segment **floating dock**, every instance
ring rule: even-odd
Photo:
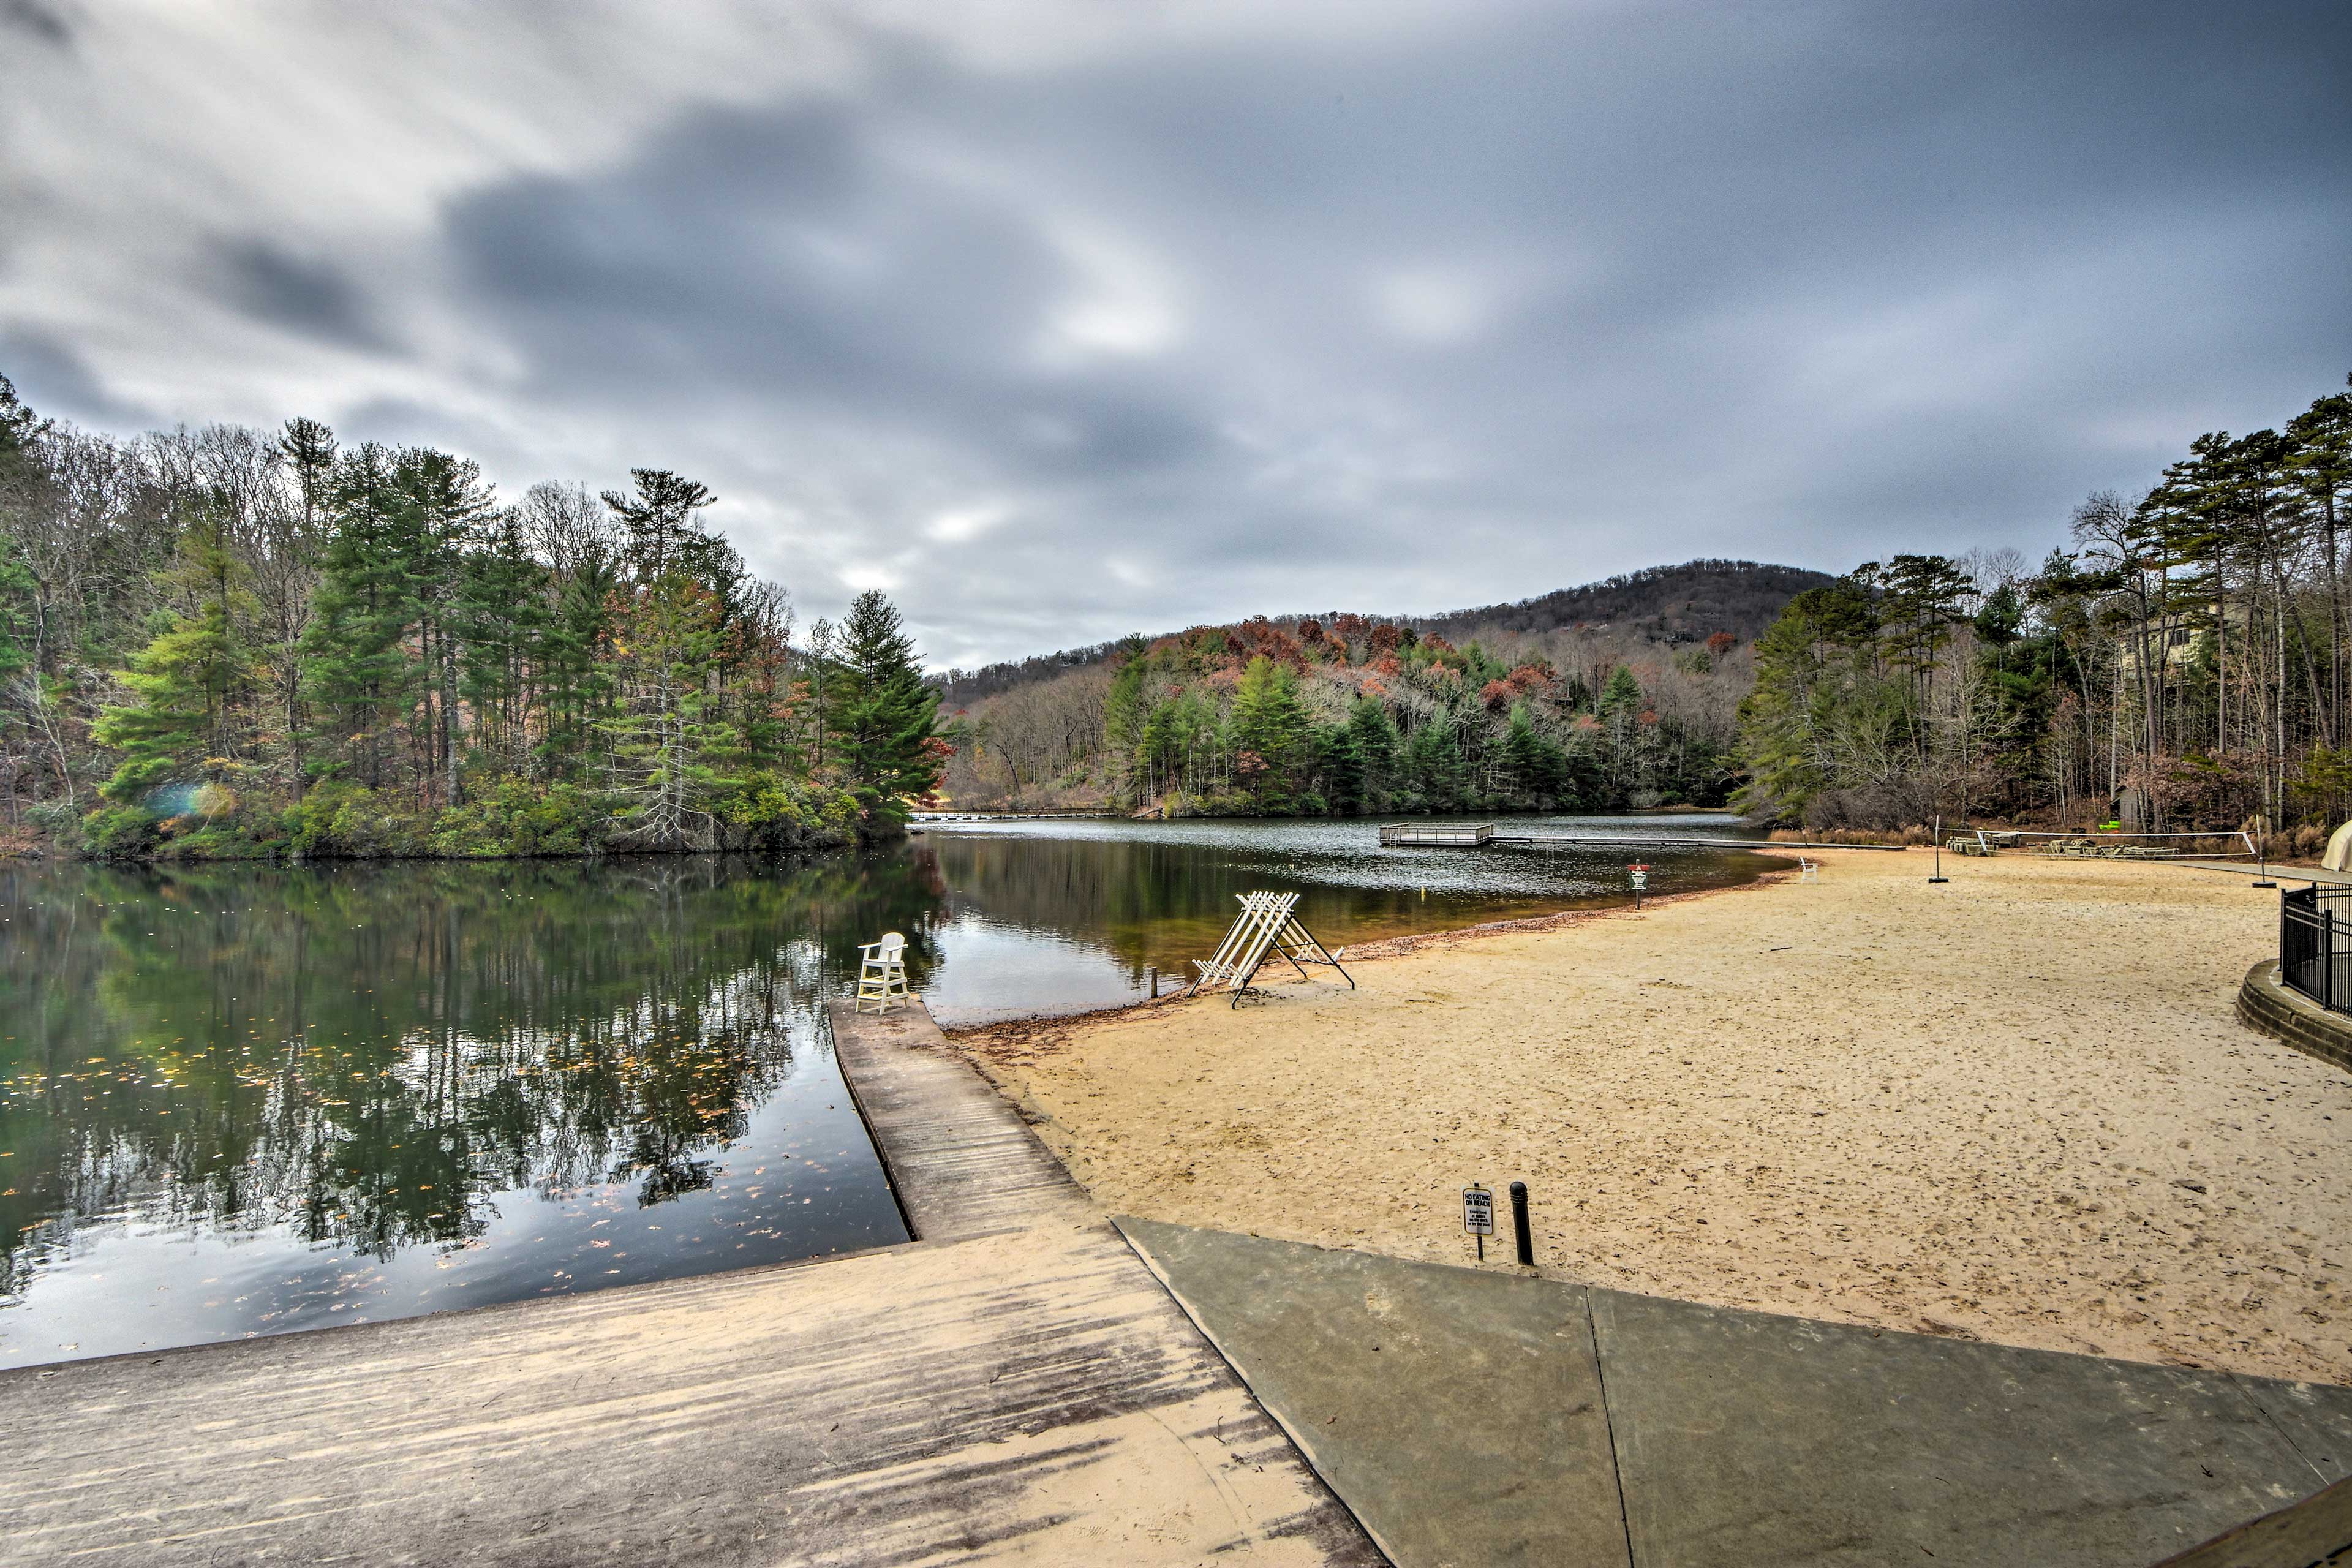
[[[1694,835],[1580,834],[1500,831],[1496,824],[1408,823],[1381,825],[1378,840],[1382,847],[1481,847],[1492,846],[1593,848],[1692,848],[1766,851],[1861,850],[1899,853],[1905,846],[1723,838]]]

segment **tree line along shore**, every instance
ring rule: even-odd
[[[2292,855],[2352,810],[2352,739],[2344,732],[2352,632],[2340,524],[2352,487],[2352,394],[2324,395],[2279,431],[2200,436],[2143,491],[2091,495],[2038,567],[2012,549],[1896,554],[1836,576],[1744,562],[1698,562],[1446,617],[1264,616],[1005,666],[924,676],[894,608],[877,593],[798,637],[788,596],[698,518],[709,492],[667,470],[639,469],[626,493],[544,483],[501,505],[467,459],[430,449],[341,445],[316,421],[110,437],[40,418],[0,379],[0,843],[115,855],[559,854],[627,849],[793,849],[896,832],[914,804],[1182,816],[1727,807],[1771,827],[1913,835],[1930,820],[2263,830]]]
[[[935,784],[944,747],[932,737],[935,704],[895,608],[878,591],[860,595],[838,628],[821,621],[797,638],[790,599],[698,516],[714,499],[703,485],[664,470],[638,469],[627,492],[543,484],[502,505],[470,461],[431,448],[341,444],[326,426],[299,417],[274,433],[223,425],[119,439],[38,417],[0,377],[0,844],[111,857],[454,856],[817,847],[893,833]]]
[[[2279,431],[2204,435],[2137,494],[2094,493],[2071,516],[2066,541],[2035,567],[2014,549],[1902,554],[1785,588],[1752,624],[1755,604],[1717,595],[1719,626],[1690,625],[1700,583],[1787,584],[1793,569],[1707,561],[1618,580],[1620,621],[1545,624],[1546,598],[1429,620],[1335,615],[1255,619],[950,678],[949,795],[965,805],[1043,808],[1090,805],[1154,815],[1627,809],[1681,804],[1729,806],[1769,826],[1916,837],[1935,818],[2084,826],[2126,815],[2139,829],[2263,828],[2284,852],[2309,851],[2324,828],[2352,813],[2352,737],[2345,733],[2352,632],[2342,526],[2352,489],[2352,393],[2323,395]]]

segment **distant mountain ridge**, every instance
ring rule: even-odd
[[[1481,635],[1532,635],[1580,626],[1606,626],[1663,643],[1692,642],[1721,630],[1744,642],[1759,637],[1796,594],[1834,581],[1829,574],[1780,564],[1709,558],[1637,571],[1518,601],[1433,615],[1368,616],[1462,642]],[[1102,662],[1116,653],[1125,639],[1114,640],[965,670],[950,669],[933,676],[949,710],[968,706],[1016,686]],[[1286,626],[1305,617],[1293,615],[1269,617]]]
[[[1643,632],[1663,642],[1696,641],[1720,630],[1746,642],[1760,636],[1796,594],[1833,582],[1832,574],[1802,568],[1748,561],[1706,558],[1674,565],[1652,567],[1518,601],[1429,616],[1398,617],[1425,633],[1433,631],[1453,639],[1486,629],[1530,635],[1579,625],[1607,626]]]

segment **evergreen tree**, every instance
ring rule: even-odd
[[[422,743],[425,776],[445,805],[461,801],[458,703],[460,654],[456,626],[462,561],[478,528],[492,514],[493,500],[476,463],[431,449],[404,450],[395,472],[412,504],[415,532],[405,542],[416,605],[423,679],[430,700],[418,739]]]
[[[393,453],[371,443],[349,454],[339,463],[330,497],[333,531],[302,644],[303,687],[316,730],[310,769],[323,778],[352,773],[371,788],[384,784],[394,730],[415,702],[424,671],[404,643],[419,613],[416,543],[423,527],[415,499],[399,481]]]
[[[1498,751],[1495,776],[1497,792],[1510,798],[1512,804],[1525,805],[1551,792],[1545,788],[1547,770],[1542,742],[1536,731],[1525,702],[1513,703],[1506,732]]]
[[[1298,776],[1308,757],[1312,729],[1291,669],[1260,655],[1250,661],[1235,691],[1230,724],[1230,741],[1235,758],[1235,770],[1260,811],[1282,814],[1297,805]]]
[[[2021,634],[2024,623],[2024,604],[2012,584],[2002,584],[1986,597],[1973,622],[1973,628],[1979,640],[1993,649],[2000,668],[2005,668],[2007,649]]]
[[[1360,815],[1368,806],[1362,758],[1350,728],[1344,723],[1319,730],[1317,734],[1321,787],[1330,813],[1341,816]]]
[[[458,693],[474,717],[479,746],[495,773],[523,772],[529,767],[528,717],[534,705],[534,675],[546,660],[546,643],[551,618],[545,588],[545,569],[532,557],[522,536],[520,520],[510,512],[501,515],[462,563],[450,626],[461,651]]]
[[[1105,699],[1105,732],[1107,744],[1112,755],[1123,760],[1131,776],[1139,765],[1144,726],[1151,707],[1146,691],[1150,668],[1138,637],[1124,648],[1124,657],[1115,671]]]
[[[49,679],[48,587],[21,538],[51,489],[37,444],[51,426],[23,403],[9,380],[0,374],[0,758],[16,752],[15,734],[25,731],[32,747],[53,757],[58,784],[69,807],[75,801],[74,770],[53,716]],[[13,772],[8,793],[12,808],[16,797]]]
[[[1638,681],[1630,668],[1621,665],[1615,667],[1598,700],[1596,710],[1599,717],[1606,723],[1630,718],[1642,708],[1642,694]]]
[[[246,571],[228,547],[220,516],[215,511],[190,527],[180,541],[178,564],[163,575],[163,586],[195,602],[193,615],[167,608],[156,612],[152,637],[121,677],[138,700],[102,710],[92,737],[123,757],[101,793],[119,803],[132,803],[163,782],[197,776],[225,767],[241,749],[236,709],[249,684],[250,657],[238,634],[237,623],[251,603],[241,588]]]
[[[830,621],[821,616],[814,625],[810,633],[807,661],[813,698],[809,710],[814,730],[813,766],[821,775],[825,770],[825,725],[830,705],[827,687],[838,644],[837,632]]]
[[[845,783],[860,805],[867,834],[880,836],[903,830],[908,800],[929,795],[938,785],[939,763],[933,742],[939,693],[923,683],[911,639],[903,633],[900,614],[877,589],[858,594],[840,630],[839,664],[829,691],[835,760]]]
[[[2328,598],[2330,633],[2326,693],[2319,710],[2342,716],[2347,691],[2347,642],[2352,629],[2352,616],[2347,616],[2342,540],[2345,528],[2352,522],[2352,391],[2318,398],[2308,411],[2289,423],[2287,432],[2296,446],[2292,463],[2294,482],[2317,532]],[[2340,729],[2336,734],[2340,746],[2344,737]]]
[[[719,701],[714,673],[720,634],[719,605],[709,591],[682,572],[672,570],[638,593],[631,621],[624,704],[603,726],[612,749],[616,795],[623,804],[627,837],[644,847],[667,849],[717,847],[719,802],[737,784],[731,771],[743,756],[740,731],[728,722]]]
[[[1394,787],[1398,741],[1397,731],[1384,706],[1377,698],[1360,694],[1351,705],[1347,727],[1361,769],[1364,805],[1376,810],[1385,806]]]
[[[0,535],[0,683],[4,683],[32,662],[30,607],[34,586],[31,574],[23,563],[13,541]]]
[[[541,642],[541,675],[545,727],[537,764],[540,773],[551,777],[582,777],[593,755],[591,742],[610,712],[615,689],[610,647],[614,629],[615,605],[622,587],[618,560],[601,550],[590,548],[572,561],[559,590]]]
[[[275,441],[275,456],[294,488],[291,499],[271,494],[257,512],[257,545],[252,563],[256,595],[262,606],[257,627],[257,652],[276,710],[272,718],[281,758],[280,779],[299,795],[309,781],[305,749],[309,722],[303,705],[300,637],[307,625],[326,527],[328,499],[333,479],[337,444],[331,430],[315,420],[298,418],[287,421]]]
[[[717,500],[706,486],[666,470],[640,468],[631,470],[636,491],[631,496],[609,490],[602,497],[626,531],[628,562],[641,580],[655,580],[676,569],[698,577],[705,574],[713,539],[702,531],[695,514]]]
[[[293,478],[300,515],[307,529],[315,529],[323,517],[334,480],[337,441],[331,428],[316,420],[299,417],[287,421],[278,437],[278,447]]]
[[[1414,730],[1405,744],[1401,769],[1420,809],[1435,813],[1461,810],[1465,802],[1467,770],[1451,715],[1435,715]]]

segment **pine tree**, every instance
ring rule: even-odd
[[[1399,741],[1395,726],[1385,707],[1377,698],[1360,694],[1351,707],[1347,725],[1362,770],[1364,803],[1368,808],[1378,809],[1385,806],[1393,789]]]
[[[602,498],[626,530],[628,560],[641,581],[651,581],[676,570],[701,577],[714,540],[700,529],[694,513],[717,500],[706,486],[666,470],[640,468],[631,470],[636,489],[634,496],[607,490]]]
[[[421,529],[415,501],[398,482],[393,453],[371,443],[340,461],[329,500],[334,527],[302,643],[303,689],[316,731],[310,766],[314,776],[331,777],[352,772],[372,789],[385,784],[389,732],[412,709],[425,672],[403,644],[419,613],[415,544]]]
[[[1136,793],[1135,778],[1146,769],[1140,752],[1145,726],[1151,706],[1147,690],[1150,666],[1138,639],[1130,639],[1114,673],[1105,700],[1105,737],[1110,754],[1123,765],[1128,776],[1128,788],[1131,795]]]
[[[19,559],[13,541],[0,534],[0,682],[4,682],[25,668],[31,661],[29,607],[34,589],[33,576]]]
[[[1600,810],[1605,799],[1605,767],[1597,753],[1597,731],[1580,726],[1572,731],[1566,745],[1560,749],[1561,777],[1557,792],[1557,808],[1568,811]]]
[[[545,588],[545,570],[530,554],[515,515],[502,513],[477,547],[464,556],[450,625],[461,651],[458,693],[474,716],[478,740],[495,774],[520,772],[528,766],[529,716],[534,706],[533,673],[543,664],[550,616]]]
[[[277,710],[274,719],[282,752],[281,778],[298,795],[309,782],[305,750],[309,721],[303,708],[300,638],[307,624],[325,531],[329,496],[333,480],[338,442],[330,427],[312,419],[289,419],[277,437],[276,453],[294,487],[290,501],[276,496],[259,516],[262,542],[255,565],[257,595],[263,605],[259,648]]]
[[[124,754],[101,793],[118,803],[132,803],[161,784],[232,767],[242,744],[237,707],[250,687],[250,656],[236,625],[252,605],[242,585],[247,572],[228,545],[218,513],[209,513],[189,527],[179,542],[179,557],[160,585],[195,602],[193,615],[168,608],[159,611],[152,623],[153,636],[120,677],[138,700],[132,704],[105,708],[93,730],[94,740]]]
[[[463,556],[478,528],[492,514],[493,500],[476,463],[427,448],[404,450],[395,472],[412,503],[415,530],[407,545],[415,595],[424,684],[431,696],[420,740],[429,796],[436,785],[441,805],[456,805],[461,799],[458,713],[459,651],[454,626]]]
[[[828,680],[833,671],[838,640],[835,627],[822,616],[813,626],[808,641],[807,665],[814,699],[808,708],[814,732],[813,767],[822,775],[825,768],[825,722],[829,709]]]
[[[1334,815],[1349,816],[1360,814],[1367,806],[1363,762],[1350,728],[1343,723],[1318,731],[1317,737],[1320,778],[1328,810]]]
[[[1464,803],[1467,770],[1451,717],[1443,713],[1432,716],[1412,732],[1405,746],[1401,768],[1421,810],[1434,812],[1460,810]]]
[[[50,487],[38,446],[52,426],[23,403],[6,376],[0,374],[0,755],[16,751],[12,731],[23,728],[35,749],[52,757],[57,781],[68,807],[76,804],[74,772],[66,742],[57,722],[50,679],[55,640],[51,634],[52,589],[16,530],[38,509]],[[12,773],[9,802],[16,799]]]
[[[1621,665],[1614,668],[1597,702],[1597,712],[1604,723],[1630,717],[1642,707],[1642,695],[1638,680],[1630,668]]]
[[[940,693],[923,684],[911,639],[902,632],[900,614],[877,589],[858,594],[840,630],[838,664],[828,690],[834,757],[845,784],[860,805],[866,835],[884,836],[903,830],[908,799],[926,795],[937,787],[940,767],[932,742]]]
[[[1291,669],[1260,655],[1251,659],[1235,691],[1229,726],[1236,769],[1260,811],[1282,814],[1297,805],[1297,777],[1307,761],[1311,727]]]
[[[618,561],[601,551],[590,548],[572,562],[558,594],[541,644],[544,735],[538,752],[538,769],[546,776],[576,778],[585,773],[592,755],[591,740],[610,712],[615,691],[613,663],[608,656],[614,627],[614,602],[622,588]]]
[[[306,528],[315,530],[324,515],[334,478],[337,441],[331,428],[315,420],[300,417],[287,420],[278,439],[278,448],[294,479],[297,501]]]
[[[2326,700],[2320,711],[2342,714],[2346,696],[2347,619],[2342,555],[2342,532],[2352,521],[2352,391],[2318,398],[2305,413],[2289,423],[2287,432],[2297,446],[2293,464],[2294,480],[2318,531],[2330,611],[2329,663]]]
[[[709,849],[719,847],[719,803],[736,783],[733,770],[743,758],[740,733],[722,713],[714,673],[720,633],[719,605],[708,588],[675,569],[639,591],[630,619],[624,703],[602,727],[611,745],[616,794],[624,803],[627,837],[646,847]]]
[[[0,528],[0,680],[22,669],[33,661],[37,584],[8,529]],[[8,377],[0,374],[0,521],[5,521],[7,512],[26,501],[39,475],[32,445],[47,425],[22,403]]]
[[[1540,743],[1525,702],[1516,702],[1511,707],[1506,733],[1496,752],[1494,774],[1496,790],[1518,805],[1541,793],[1542,759]]]

